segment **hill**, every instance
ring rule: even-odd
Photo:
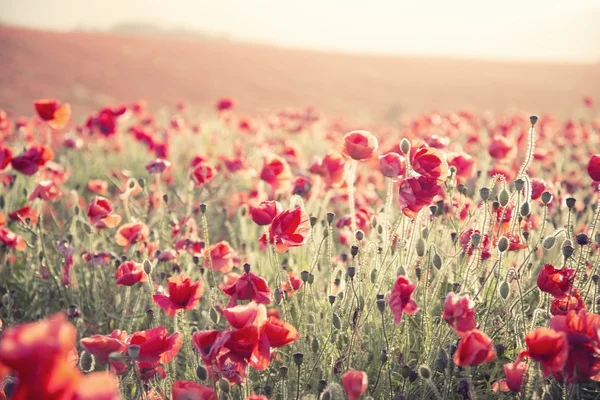
[[[600,100],[600,65],[515,62],[329,53],[229,41],[212,38],[135,35],[126,33],[68,32],[51,32],[0,26],[0,47],[4,51],[0,67],[0,108],[15,113],[32,113],[31,99],[45,97],[56,97],[84,109],[93,109],[108,102],[127,102],[145,98],[154,106],[173,103],[180,100],[201,106],[212,106],[218,97],[227,96],[236,97],[243,111],[311,105],[330,113],[353,115],[357,117],[392,118],[404,112],[453,109],[467,107],[479,110],[502,110],[518,108],[528,112],[548,111],[563,115],[580,106],[582,96],[589,95]]]

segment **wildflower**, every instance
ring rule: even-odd
[[[458,347],[454,355],[454,363],[459,366],[474,366],[492,361],[494,358],[496,353],[492,345],[492,340],[484,333],[476,329],[470,331],[461,333],[461,339]]]
[[[202,281],[199,281],[192,283],[190,278],[180,275],[168,279],[169,293],[168,295],[162,294],[154,294],[152,297],[153,301],[162,309],[166,311],[169,316],[175,316],[178,310],[191,310],[197,306],[203,293],[203,285]]]
[[[419,309],[417,303],[412,299],[412,295],[416,287],[409,279],[404,276],[399,276],[397,279],[391,292],[389,302],[395,324],[399,324],[401,320],[403,313],[406,313],[413,316]]]
[[[71,114],[71,108],[68,103],[60,104],[56,99],[44,99],[33,102],[38,115],[41,119],[47,122],[52,129],[61,129],[65,127],[69,121]]]
[[[352,370],[345,372],[342,376],[342,383],[346,394],[349,400],[355,400],[364,394],[365,394],[368,388],[368,377],[366,373],[362,371]]]

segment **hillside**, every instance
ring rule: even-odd
[[[140,36],[113,33],[49,32],[0,26],[0,44],[3,54],[0,64],[0,108],[16,113],[31,113],[31,99],[43,97],[56,97],[87,110],[109,102],[133,101],[143,97],[155,106],[182,100],[201,106],[212,105],[220,96],[231,96],[237,99],[243,111],[312,105],[327,112],[348,114],[359,117],[392,118],[403,112],[416,112],[433,109],[446,110],[467,107],[482,110],[502,110],[518,108],[528,112],[550,111],[560,114],[568,113],[580,106],[583,94],[600,99],[600,65],[532,63],[363,55],[319,52],[205,38],[178,38],[170,36]]]

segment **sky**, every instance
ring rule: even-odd
[[[117,24],[130,22],[153,23],[168,28],[182,27],[240,40],[330,51],[410,55],[424,55],[498,59],[543,60],[574,62],[599,62],[600,55],[600,0],[504,0],[500,1],[460,0],[211,0],[0,0],[0,21],[6,24],[56,30],[70,30],[80,26],[89,29],[108,29]]]

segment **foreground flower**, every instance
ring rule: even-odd
[[[544,376],[547,377],[554,372],[560,372],[563,368],[567,360],[568,354],[568,342],[565,334],[548,328],[538,328],[526,334],[525,339],[527,350],[527,354],[531,359],[540,363]]]
[[[177,380],[172,386],[172,391],[171,400],[189,400],[193,399],[204,400],[216,400],[217,398],[213,388],[214,387],[201,385],[192,381]]]
[[[121,264],[117,269],[115,275],[117,285],[131,286],[137,283],[146,282],[147,276],[142,265],[142,264],[131,261],[126,261]]]
[[[14,169],[28,176],[34,175],[39,169],[41,167],[54,158],[54,153],[49,147],[40,145],[33,145],[26,150],[26,151],[15,157],[11,160],[11,164]]]
[[[600,182],[600,154],[595,154],[591,156],[587,166],[587,170],[589,175],[592,180],[596,182]]]
[[[154,294],[152,298],[154,302],[170,316],[174,317],[178,310],[191,310],[197,306],[203,293],[203,282],[199,281],[192,283],[190,278],[180,275],[168,279],[169,293],[168,295],[162,294]]]
[[[262,244],[270,243],[275,245],[278,253],[282,253],[293,247],[298,247],[303,245],[309,237],[311,230],[309,217],[301,206],[283,211],[274,218],[269,228],[269,231],[261,236],[259,240]]]
[[[265,201],[261,202],[258,206],[250,206],[249,212],[253,222],[260,226],[270,225],[276,215],[277,215],[283,211],[283,206],[278,202],[273,200],[271,201]]]
[[[221,241],[203,250],[204,264],[206,268],[212,267],[212,270],[216,271],[220,271],[224,273],[229,272],[233,268],[234,264],[235,253],[227,241]]]
[[[552,264],[546,264],[539,271],[537,279],[537,284],[541,291],[548,293],[554,296],[561,296],[568,293],[571,287],[571,281],[575,273],[575,269],[568,268],[566,266],[560,269],[556,269]]]
[[[145,241],[149,234],[149,230],[148,226],[142,223],[132,222],[120,226],[115,235],[115,242],[120,246],[127,247],[138,242],[142,242]]]
[[[410,218],[414,218],[423,208],[429,206],[437,195],[441,193],[441,189],[436,178],[420,176],[418,177],[412,177],[401,180],[399,188],[399,200],[400,208],[405,215]]]
[[[527,364],[523,362],[516,362],[514,363],[510,363],[504,364],[503,369],[506,376],[506,382],[509,389],[514,392],[520,392],[523,385],[524,384],[525,374],[527,370]]]
[[[396,281],[390,295],[389,303],[395,324],[399,324],[401,320],[403,313],[406,313],[413,316],[419,309],[418,304],[412,299],[412,295],[416,287],[409,279],[404,276],[399,276]]]
[[[368,159],[377,151],[378,145],[378,139],[368,131],[364,130],[356,130],[348,133],[344,136],[343,153],[346,156],[358,161]]]
[[[81,339],[80,343],[83,349],[84,349],[89,353],[95,356],[97,362],[101,364],[109,364],[109,355],[113,352],[124,352],[126,349],[125,341],[127,336],[127,332],[116,329],[109,335],[93,335],[93,336]]]
[[[158,362],[166,364],[173,360],[179,351],[182,345],[182,340],[181,336],[178,332],[168,335],[167,328],[160,326],[155,328],[134,333],[127,341],[128,345],[136,345],[140,346],[140,351],[136,361],[153,363]]]
[[[462,367],[469,366],[474,366],[492,361],[494,358],[496,353],[492,345],[492,340],[484,333],[476,329],[468,332],[461,333],[461,339],[453,359],[455,364]]]
[[[265,279],[250,272],[245,273],[229,284],[222,287],[223,292],[231,298],[229,302],[228,307],[237,305],[237,300],[251,300],[263,304],[269,304],[271,301],[271,293],[266,280]]]
[[[441,151],[434,148],[424,145],[417,147],[413,147],[410,154],[411,158],[411,165],[412,169],[423,177],[435,179],[438,184],[446,181],[448,173],[448,165],[444,155]]]
[[[41,119],[47,122],[52,129],[61,129],[65,127],[69,121],[71,114],[71,106],[67,103],[61,105],[56,99],[42,99],[34,102],[34,105],[38,115]]]
[[[345,392],[349,400],[356,400],[361,396],[366,393],[368,386],[368,377],[366,373],[362,371],[352,370],[345,372],[342,376],[342,381]]]
[[[464,332],[472,330],[476,328],[475,309],[475,303],[468,295],[462,296],[457,296],[454,292],[450,292],[447,296],[443,306],[443,313],[442,317],[450,326],[450,327],[458,332]]]

